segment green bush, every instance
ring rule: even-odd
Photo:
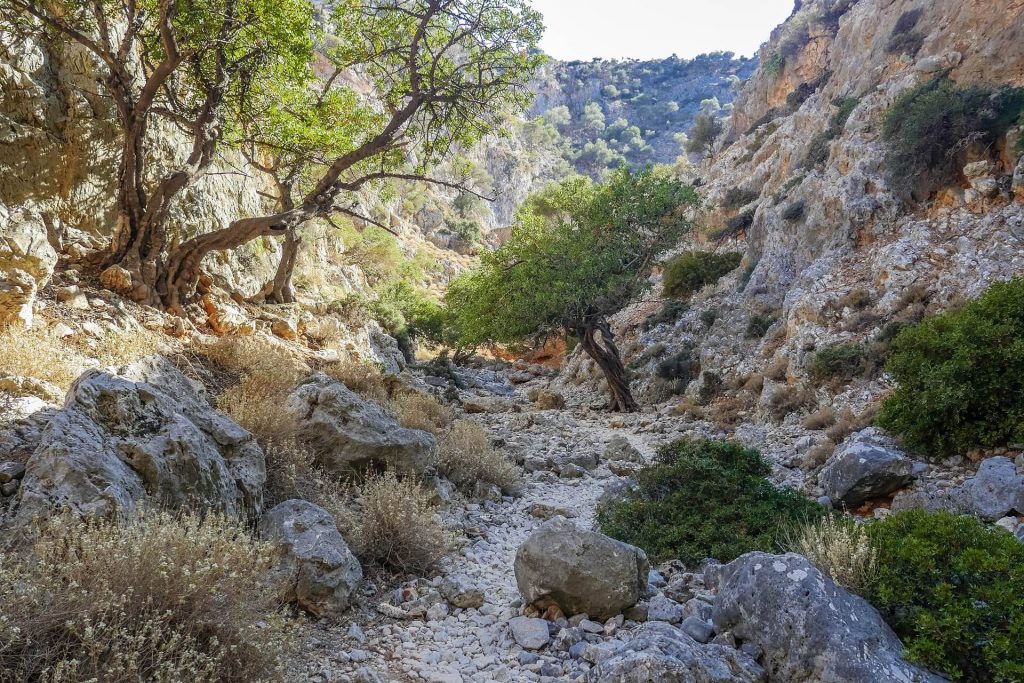
[[[719,316],[719,311],[714,308],[704,309],[700,314],[700,319],[706,328],[711,328]]]
[[[770,328],[779,320],[778,316],[770,313],[759,313],[752,316],[749,321],[745,333],[746,339],[759,339],[763,338]]]
[[[656,463],[637,473],[638,488],[622,499],[599,510],[598,519],[601,530],[610,536],[643,548],[657,561],[675,558],[692,567],[707,557],[730,561],[747,552],[758,550],[775,552],[786,535],[794,526],[824,514],[824,508],[795,491],[776,489],[765,477],[771,473],[771,466],[758,452],[734,441],[694,440],[683,439],[666,445],[659,451]]]
[[[828,161],[831,153],[831,143],[841,135],[850,116],[859,103],[860,99],[851,97],[837,101],[833,103],[837,108],[830,119],[829,125],[826,130],[815,135],[812,139],[804,164],[805,168],[812,168],[823,164]]]
[[[894,189],[912,198],[924,199],[932,192],[955,183],[966,160],[966,153],[971,146],[986,147],[993,145],[1006,134],[1024,112],[1024,88],[1004,88],[993,90],[977,87],[960,87],[944,76],[939,76],[913,89],[898,99],[887,113],[882,132],[890,181]]]
[[[661,324],[670,323],[675,323],[683,314],[689,310],[689,304],[683,301],[675,300],[670,300],[665,302],[659,312],[651,316],[645,320],[642,327],[646,331],[653,329]]]
[[[879,417],[879,424],[902,437],[906,446],[912,450],[936,457],[980,448],[1001,446],[1024,441],[1024,279],[994,284],[985,295],[958,310],[925,319],[917,325],[904,328],[895,338],[886,368],[898,384],[897,390],[884,402]]]
[[[878,552],[878,576],[866,597],[876,606],[903,641],[909,658],[957,681],[1007,683],[1024,680],[1024,554],[1024,545],[1003,529],[986,526],[974,518],[943,512],[932,513],[910,509],[868,526],[869,535]]]
[[[747,205],[760,197],[760,190],[752,188],[746,188],[734,187],[726,191],[721,202],[721,207],[726,210],[735,210]]]
[[[808,374],[812,380],[819,382],[840,380],[848,382],[858,375],[864,373],[867,353],[865,347],[860,344],[842,344],[825,348],[812,355],[807,366]]]
[[[716,282],[722,277],[737,268],[742,260],[742,254],[735,252],[721,254],[695,251],[685,253],[675,258],[667,264],[663,279],[664,291],[666,295],[678,298],[688,298],[705,286]]]
[[[699,360],[695,358],[692,347],[687,345],[682,349],[659,363],[656,369],[656,375],[663,380],[678,381],[683,387],[693,380],[700,371],[700,365]]]

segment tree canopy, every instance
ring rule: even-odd
[[[626,411],[634,408],[607,319],[650,286],[649,278],[658,254],[675,245],[690,226],[685,210],[698,201],[693,189],[664,173],[646,169],[635,173],[621,167],[599,185],[579,175],[551,185],[529,198],[517,215],[509,241],[497,250],[483,255],[480,268],[453,281],[446,299],[465,346],[493,343],[511,344],[563,333],[580,338],[582,346],[604,370],[613,391],[613,408]]]

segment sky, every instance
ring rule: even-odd
[[[593,57],[651,59],[663,58],[675,54],[683,58],[691,58],[699,54],[722,50],[745,56],[752,56],[761,44],[767,40],[772,29],[788,17],[794,7],[794,0],[532,0],[533,6],[544,14],[547,29],[541,46],[546,53],[559,60],[588,59]]]

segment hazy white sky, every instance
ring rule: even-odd
[[[594,57],[651,59],[667,57],[674,53],[685,58],[718,50],[727,50],[750,57],[768,37],[771,30],[790,15],[795,0],[533,0],[533,5],[544,14],[547,30],[541,45],[546,53],[560,60],[587,59]]]

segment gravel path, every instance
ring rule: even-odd
[[[593,527],[595,506],[606,486],[618,479],[603,462],[580,478],[565,478],[544,469],[528,476],[521,497],[465,504],[447,513],[456,526],[463,528],[469,540],[460,553],[447,560],[439,576],[421,580],[417,592],[421,595],[440,585],[443,576],[464,575],[483,592],[484,604],[477,609],[450,609],[443,601],[433,607],[424,618],[397,619],[384,616],[373,606],[388,599],[390,592],[373,596],[339,623],[317,626],[311,639],[304,680],[328,682],[417,681],[448,683],[503,681],[558,681],[581,680],[590,664],[551,647],[538,653],[523,650],[510,636],[507,621],[521,613],[521,601],[514,577],[513,562],[517,547],[544,521],[529,513],[534,504],[545,504],[573,514],[573,521],[584,529]],[[635,433],[635,429],[611,429],[608,416],[587,419],[564,411],[476,416],[508,452],[560,460],[598,456],[615,433],[625,436],[647,457],[653,451],[648,441],[659,442],[667,438],[660,434]],[[616,637],[605,639],[601,646],[612,648],[636,626],[628,621]]]

